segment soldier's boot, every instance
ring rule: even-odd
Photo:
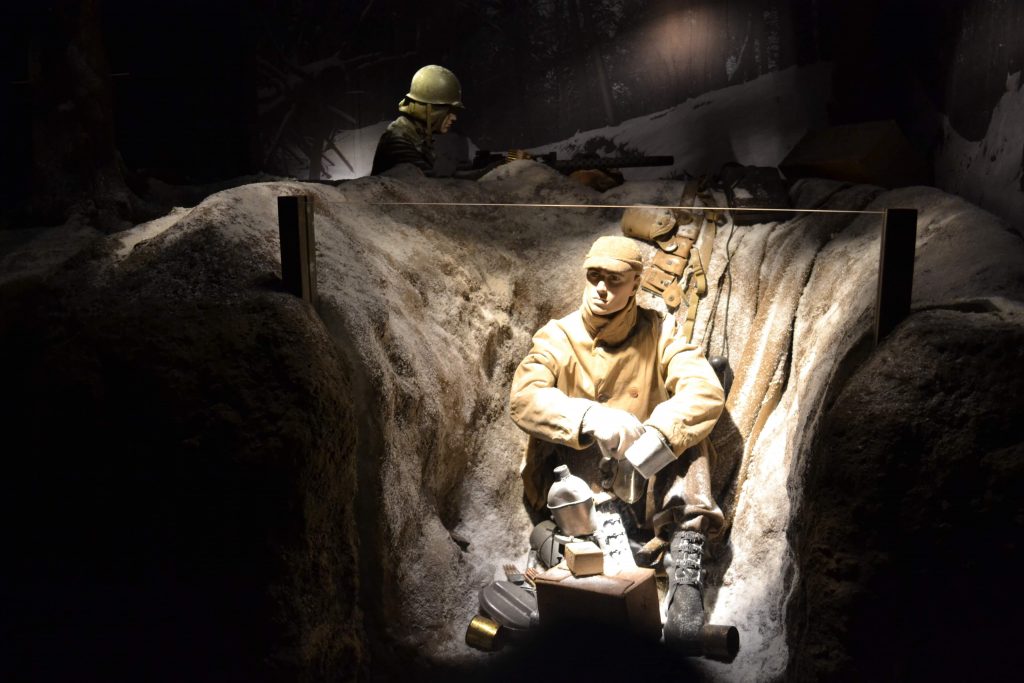
[[[666,568],[669,580],[666,617],[663,631],[665,643],[682,654],[690,656],[702,655],[702,631],[706,622],[703,595],[702,561],[705,536],[699,532],[682,530],[674,532],[670,546],[670,557],[666,557]]]

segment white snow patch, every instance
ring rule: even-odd
[[[959,195],[1007,220],[1019,232],[1024,233],[1024,144],[1024,90],[1021,86],[1020,71],[1007,76],[1006,91],[994,109],[986,135],[982,140],[975,142],[964,139],[955,131],[947,117],[943,121],[944,141],[935,165],[936,183],[940,188]]]
[[[175,207],[169,214],[148,222],[140,224],[129,230],[118,234],[115,238],[119,241],[120,245],[115,253],[120,258],[126,257],[139,244],[149,240],[161,234],[177,223],[188,212],[187,208]]]
[[[537,147],[536,152],[556,151],[559,157],[569,158],[594,137],[601,137],[648,155],[673,155],[676,161],[672,167],[659,167],[624,169],[623,174],[628,180],[655,179],[688,172],[694,175],[718,171],[722,164],[732,160],[745,165],[777,166],[808,130],[826,125],[826,103],[831,81],[831,64],[820,63],[812,66],[794,67],[762,76],[752,81],[707,93],[666,110],[628,120],[618,125],[578,133],[569,139]]]
[[[373,159],[377,143],[391,121],[382,121],[365,127],[343,131],[333,139],[334,145],[345,156],[343,161],[335,150],[330,150],[325,155],[327,171],[330,178],[335,180],[356,178],[369,175],[372,169]]]

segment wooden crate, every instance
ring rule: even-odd
[[[627,569],[614,576],[600,575],[581,577],[575,576],[566,568],[557,565],[541,574],[535,579],[540,620],[542,627],[563,622],[582,621],[631,630],[642,637],[658,639],[662,633],[654,569],[645,568]]]

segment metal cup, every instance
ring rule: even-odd
[[[617,461],[617,467],[612,487],[613,491],[619,499],[628,504],[636,503],[642,496],[646,488],[647,480],[642,477],[629,461],[623,458]]]

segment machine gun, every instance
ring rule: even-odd
[[[510,150],[504,153],[496,153],[485,150],[478,150],[471,165],[471,169],[483,169],[514,160],[527,159],[543,163],[566,175],[579,170],[604,170],[637,167],[662,166],[671,166],[674,162],[674,156],[648,156],[636,155],[609,157],[603,157],[595,154],[577,155],[570,159],[558,159],[555,152],[543,154],[532,154],[523,150]]]

